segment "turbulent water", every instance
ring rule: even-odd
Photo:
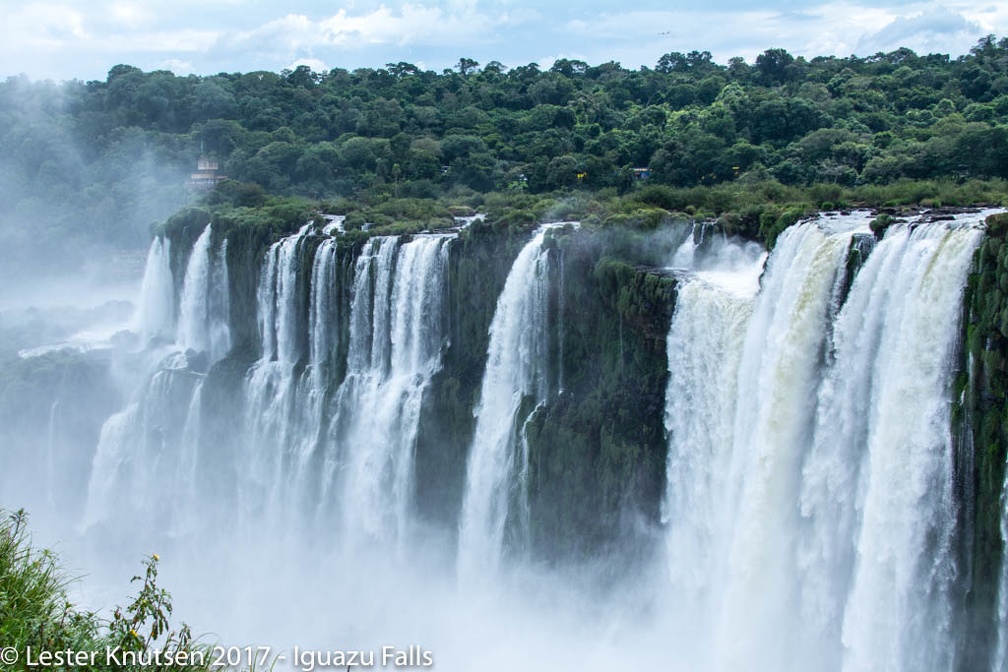
[[[364,539],[386,539],[402,543],[408,538],[413,490],[413,458],[423,395],[433,375],[439,370],[446,329],[447,251],[450,238],[429,236],[415,239],[401,247],[395,238],[373,238],[359,258],[350,317],[351,329],[347,375],[337,394],[337,411],[331,431],[335,444],[346,446],[343,473],[336,483],[327,473],[326,491],[338,490],[349,544],[357,545]]]
[[[951,670],[954,647],[951,590],[956,571],[952,546],[956,507],[952,497],[952,447],[949,400],[964,281],[982,232],[975,227],[939,223],[892,227],[854,278],[846,297],[846,258],[854,231],[865,220],[854,216],[788,228],[776,245],[755,298],[734,296],[700,277],[683,287],[669,337],[670,380],[665,421],[670,437],[666,515],[672,581],[689,597],[701,669],[830,670]]]
[[[477,414],[477,423],[469,456],[459,544],[459,572],[464,581],[482,574],[495,574],[502,554],[507,520],[524,506],[528,466],[527,443],[523,442],[523,431],[515,432],[516,420],[520,426],[526,419],[517,417],[522,404],[528,397],[536,407],[546,400],[548,362],[547,349],[548,255],[541,245],[548,229],[541,229],[519,254],[504,286],[490,329],[490,341]]]
[[[180,299],[178,329],[175,341],[181,348],[208,353],[212,361],[219,360],[230,349],[229,316],[229,306],[226,257],[226,239],[216,254],[212,249],[212,227],[207,226],[197,240],[190,255]]]
[[[309,224],[268,246],[253,278],[230,277],[228,242],[206,227],[173,275],[170,241],[157,237],[151,245],[132,332],[111,370],[125,400],[101,425],[82,510],[70,513],[84,548],[99,564],[120,553],[163,551],[181,613],[193,608],[201,625],[244,643],[354,648],[417,644],[434,651],[437,667],[448,670],[647,669],[778,672],[952,672],[957,644],[957,536],[950,406],[967,272],[983,233],[978,217],[893,225],[876,245],[865,213],[821,217],[786,229],[771,253],[698,226],[666,261],[676,280],[675,304],[665,343],[669,366],[663,418],[668,444],[660,527],[627,518],[628,531],[658,542],[661,570],[623,562],[619,552],[575,567],[537,567],[529,558],[530,423],[563,393],[563,320],[564,255],[547,242],[559,229],[538,229],[516,255],[493,310],[466,452],[460,456],[457,519],[433,522],[417,509],[418,482],[418,438],[434,407],[431,392],[451,349],[452,321],[464,310],[452,285],[451,260],[461,247],[455,235],[376,236],[350,249],[336,223]],[[50,401],[43,496],[58,503],[55,427],[65,412],[60,398]],[[254,344],[235,340],[235,286],[248,286]],[[1008,576],[1005,569],[999,602],[1002,640],[992,653],[992,671],[1005,672]]]
[[[1002,561],[997,608],[998,628],[997,641],[992,660],[991,672],[1008,672],[1008,562]],[[1008,545],[1008,470],[1006,470],[1006,476],[1004,485],[1002,489],[1002,514],[1000,524],[1002,538]]]
[[[149,250],[142,282],[134,328],[141,336],[149,339],[157,337],[167,336],[174,326],[175,314],[175,298],[170,265],[170,242],[159,237],[154,239]]]

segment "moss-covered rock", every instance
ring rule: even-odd
[[[632,251],[636,246],[613,240],[630,232],[569,231],[556,238],[563,262],[557,309],[559,349],[558,391],[529,422],[531,535],[534,553],[549,559],[592,554],[617,543],[628,549],[624,521],[629,516],[658,522],[667,448],[662,424],[667,371],[665,339],[673,307],[674,279],[637,265],[639,255],[610,256],[614,250]]]
[[[961,560],[966,570],[961,574],[965,592],[966,634],[960,656],[962,670],[985,669],[998,638],[996,604],[1000,573],[1005,554],[1000,526],[1008,434],[1008,291],[1008,246],[1003,236],[1004,219],[995,218],[994,227],[988,219],[988,235],[976,252],[973,271],[969,278],[964,305],[964,343],[962,364],[954,392],[953,427],[956,431],[957,465],[957,489],[961,501],[960,524],[963,541]]]
[[[489,341],[489,330],[500,294],[515,258],[528,239],[528,233],[511,233],[508,228],[475,222],[453,242],[449,252],[449,337],[442,368],[434,377],[426,393],[418,433],[416,453],[416,502],[418,512],[427,519],[444,523],[452,530],[456,529],[465,481],[467,455],[475,428],[474,410],[478,400]]]

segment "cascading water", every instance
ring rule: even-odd
[[[536,407],[545,401],[547,393],[548,349],[548,251],[542,245],[548,229],[541,228],[519,254],[508,276],[490,328],[490,342],[477,412],[477,423],[468,461],[459,542],[459,575],[463,578],[495,573],[504,549],[505,530],[509,515],[515,513],[514,500],[520,505],[525,496],[521,475],[527,474],[526,454],[516,449],[526,418],[517,417],[523,402],[530,398]]]
[[[103,426],[91,473],[83,522],[86,528],[105,521],[123,518],[155,520],[170,529],[174,513],[171,507],[174,500],[169,493],[162,491],[161,482],[166,474],[172,475],[166,480],[173,481],[180,457],[181,429],[185,426],[191,398],[201,378],[186,369],[185,357],[178,352],[167,355],[124,410],[110,417]]]
[[[1008,558],[1003,556],[1002,560],[997,607],[997,640],[991,667],[992,672],[1008,672]],[[1005,483],[1002,489],[1001,513],[1000,528],[1004,546],[1008,549],[1008,469],[1006,469]]]
[[[371,239],[358,261],[354,300],[351,310],[352,329],[347,376],[338,394],[337,413],[333,430],[334,443],[342,448],[344,467],[339,489],[347,540],[353,546],[369,539],[405,541],[412,498],[413,456],[423,393],[440,366],[442,343],[446,329],[447,252],[449,236],[423,236],[401,246],[395,237]]]
[[[214,254],[211,243],[211,227],[207,225],[194,246],[185,274],[176,319],[168,254],[169,243],[156,237],[152,244],[144,277],[141,302],[134,322],[138,331],[148,339],[167,336],[177,318],[173,344],[161,345],[141,353],[138,374],[141,380],[128,407],[105,422],[93,462],[84,517],[85,527],[97,524],[110,516],[115,501],[121,498],[124,491],[132,493],[131,504],[138,516],[155,511],[166,520],[169,527],[180,528],[194,519],[182,510],[191,511],[191,501],[183,499],[176,489],[155,498],[157,480],[170,473],[172,480],[184,479],[195,473],[196,465],[186,461],[196,449],[194,444],[185,449],[180,444],[183,440],[176,427],[190,427],[186,418],[199,412],[199,391],[202,386],[202,375],[209,365],[223,357],[230,347],[228,281],[226,263],[226,240]],[[195,369],[185,350],[207,355]]]
[[[407,532],[412,491],[412,458],[423,394],[432,376],[438,371],[446,326],[447,257],[451,236],[417,236],[405,243],[395,236],[373,238],[366,242],[354,265],[350,291],[344,293],[335,238],[321,240],[314,254],[310,287],[298,286],[298,268],[307,261],[302,246],[314,233],[308,225],[294,235],[274,244],[267,254],[258,291],[262,356],[249,373],[245,388],[245,405],[250,427],[248,445],[252,448],[250,473],[241,487],[247,494],[241,510],[252,526],[264,518],[280,529],[311,522],[313,516],[321,516],[320,525],[329,526],[329,513],[338,512],[343,522],[336,530],[351,546],[366,540],[403,541]],[[346,375],[336,381],[335,358],[339,354],[343,314],[347,315]],[[308,296],[306,325],[297,316],[302,296]],[[302,372],[297,368],[304,357],[306,362]]]
[[[311,232],[311,224],[306,224],[296,233],[273,244],[267,251],[257,291],[261,356],[247,374],[243,397],[247,431],[248,470],[238,481],[238,514],[243,520],[243,529],[252,530],[268,521],[267,529],[284,529],[286,521],[298,520],[302,501],[297,492],[297,477],[305,473],[316,438],[304,429],[303,416],[312,412],[311,408],[298,403],[298,381],[295,369],[303,354],[302,325],[299,316],[303,288],[298,283],[298,270],[302,261],[302,247]]]
[[[228,326],[229,310],[226,258],[226,240],[222,242],[219,251],[215,256],[212,246],[212,227],[208,225],[197,239],[189,259],[180,300],[178,329],[175,341],[181,348],[209,353],[211,361],[219,360],[230,348],[230,335]]]
[[[670,273],[676,277],[676,303],[667,335],[668,376],[663,415],[669,441],[661,516],[666,576],[659,584],[597,557],[607,588],[596,590],[594,567],[568,575],[562,564],[547,571],[521,558],[523,525],[535,520],[537,499],[528,497],[530,457],[535,457],[537,494],[564,454],[528,455],[578,390],[578,378],[556,367],[555,353],[578,359],[583,324],[555,325],[554,308],[575,320],[578,308],[553,291],[585,278],[581,247],[563,263],[539,229],[514,260],[490,321],[489,301],[480,330],[490,323],[485,369],[455,369],[457,312],[469,307],[450,284],[470,240],[438,235],[379,236],[360,243],[330,224],[311,224],[270,246],[263,257],[254,296],[235,297],[236,305],[255,304],[260,351],[230,350],[228,286],[242,292],[250,280],[226,275],[227,240],[215,244],[208,226],[194,244],[182,283],[172,282],[167,239],[152,242],[136,324],[146,349],[122,355],[126,406],[105,421],[92,465],[82,526],[98,540],[153,530],[136,548],[163,553],[203,582],[171,586],[182,604],[205,600],[202,627],[244,625],[261,612],[306,614],[285,633],[276,618],[266,618],[263,643],[305,643],[299,628],[322,612],[342,619],[313,632],[315,644],[332,647],[334,631],[354,646],[378,646],[391,636],[432,646],[445,669],[653,669],[776,672],[952,672],[957,502],[953,497],[949,396],[965,276],[982,231],[966,222],[894,224],[861,266],[846,258],[857,236],[868,236],[868,215],[855,213],[801,224],[783,232],[773,253],[698,229],[680,246],[679,229],[668,235]],[[415,482],[444,464],[420,417],[453,393],[472,404],[478,384],[475,416],[443,423],[466,433],[451,461],[460,469],[445,519],[427,520]],[[621,344],[621,362],[642,354],[633,339],[646,327],[660,354],[662,329],[634,323],[635,313],[606,305],[609,315],[594,315]],[[51,430],[37,460],[50,472],[60,467],[55,435],[72,432],[69,395],[47,406]],[[506,567],[510,594],[475,589]],[[230,567],[205,601],[207,565]],[[1008,570],[999,605],[1002,629],[1008,617]],[[1005,672],[1004,640],[991,661],[994,672]],[[630,512],[625,527],[656,529]],[[200,548],[198,561],[177,560],[190,547]],[[451,571],[457,529],[457,576]],[[354,605],[342,617],[333,604]]]
[[[207,226],[196,241],[190,255],[180,300],[178,332],[175,341],[183,348],[191,348],[199,351],[206,350],[208,346],[208,337],[207,330],[209,323],[207,305],[207,290],[209,282],[211,259],[211,226]]]
[[[137,309],[134,328],[145,340],[172,335],[175,322],[175,301],[173,281],[170,265],[170,241],[155,236],[148,253]]]
[[[325,383],[332,374],[332,364],[339,350],[341,335],[339,327],[342,306],[340,291],[336,239],[328,238],[319,245],[313,266],[309,312],[309,352],[311,391],[323,390]],[[312,407],[317,407],[322,397],[316,399]]]
[[[976,227],[935,223],[892,227],[858,273],[842,306],[839,298],[852,231],[868,222],[865,216],[794,226],[783,234],[771,257],[742,342],[738,335],[738,308],[695,280],[681,288],[669,338],[670,379],[666,415],[670,446],[665,514],[673,586],[685,597],[684,617],[695,635],[699,669],[816,670],[950,670],[953,660],[951,585],[955,573],[952,546],[956,512],[952,494],[952,447],[948,399],[965,277],[982,233]],[[738,379],[724,380],[738,361]]]
[[[711,566],[726,553],[717,534],[726,524],[722,507],[733,446],[738,373],[747,320],[750,316],[765,253],[729,244],[723,252],[696,269],[696,247],[692,234],[676,253],[671,268],[690,272],[681,278],[676,309],[667,338],[669,380],[666,394],[665,427],[670,440],[667,468],[667,496],[663,508],[663,522],[668,526],[667,541],[668,564],[674,592],[690,617],[676,627],[699,634],[710,628],[714,614],[708,597],[717,577]]]
[[[953,463],[949,397],[963,288],[973,253],[983,234],[978,228],[948,229],[941,225],[923,225],[911,230],[904,226],[893,228],[868,260],[884,265],[889,255],[900,256],[888,277],[879,277],[880,283],[891,283],[893,302],[876,310],[887,311],[879,353],[873,365],[871,387],[860,391],[872,400],[863,473],[857,490],[864,498],[858,508],[861,520],[853,585],[844,618],[845,670],[881,670],[952,669],[951,606],[948,593],[955,573],[952,546],[955,516],[952,488]],[[854,281],[852,295],[867,290],[868,275]]]
[[[186,534],[201,529],[198,513],[199,508],[204,502],[197,485],[199,480],[201,428],[202,422],[202,392],[204,379],[200,379],[195,384],[187,412],[180,439],[180,450],[171,493],[174,501],[172,507],[173,513],[174,534]]]
[[[721,519],[725,521],[726,547],[722,589],[724,602],[715,636],[716,668],[727,669],[747,664],[763,669],[788,670],[794,655],[797,630],[793,547],[798,518],[796,506],[803,447],[809,438],[818,368],[822,360],[828,311],[851,234],[826,235],[813,223],[787,229],[768,261],[761,289],[747,328],[739,372],[733,448]],[[778,647],[766,647],[767,641],[778,641]]]

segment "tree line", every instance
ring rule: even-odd
[[[463,197],[474,193],[631,192],[646,184],[682,188],[708,187],[744,180],[801,188],[824,184],[850,188],[909,180],[1008,179],[1008,39],[988,35],[963,56],[919,55],[907,48],[865,57],[796,57],[782,49],[767,49],[750,64],[736,57],[721,65],[706,51],[662,54],[653,68],[628,69],[615,62],[596,65],[564,58],[545,69],[534,63],[512,67],[465,58],[439,74],[402,61],[377,68],[316,72],[305,66],[283,71],[179,76],[167,71],[144,72],[127,64],[113,67],[104,81],[33,82],[21,77],[0,82],[0,243],[26,243],[25,219],[45,220],[42,239],[81,236],[81,227],[103,238],[137,244],[153,221],[160,221],[192,199],[184,184],[201,151],[219,160],[222,174],[275,195],[363,199]]]

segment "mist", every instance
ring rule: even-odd
[[[797,59],[780,48],[721,67],[704,51],[664,54],[653,69],[559,59],[550,69],[461,60],[441,75],[401,61],[377,68],[231,73],[198,78],[116,64],[103,81],[37,82],[10,77],[0,87],[0,511],[28,511],[35,546],[54,547],[73,582],[70,599],[108,618],[137,591],[130,579],[153,553],[173,602],[172,627],[186,621],[205,645],[272,650],[255,669],[320,669],[342,652],[409,652],[407,665],[452,670],[678,670],[694,672],[1004,672],[1008,648],[1008,514],[1004,468],[1006,223],[951,204],[1003,202],[1004,42],[990,36],[959,60],[900,51],[868,57]],[[231,178],[201,204],[188,179],[201,163],[203,187]],[[847,209],[857,202],[875,204],[883,214]]]
[[[27,290],[44,303],[67,287],[55,286],[50,292],[37,288],[55,279],[79,286],[97,286],[135,281],[142,271],[142,253],[148,245],[153,227],[193,199],[186,189],[186,180],[195,162],[198,146],[128,124],[127,120],[101,112],[100,91],[90,83],[71,81],[59,84],[47,81],[35,82],[23,77],[10,77],[0,84],[0,195],[0,279],[5,286],[4,304]]]
[[[294,669],[291,647],[360,650],[419,645],[430,651],[440,669],[610,669],[620,661],[649,667],[659,663],[656,646],[641,643],[662,634],[653,629],[656,597],[649,581],[623,576],[618,558],[565,569],[516,562],[503,575],[483,577],[478,586],[460,589],[454,566],[454,534],[440,526],[419,526],[393,546],[367,543],[355,548],[338,544],[339,526],[323,518],[308,529],[265,513],[238,526],[214,528],[213,522],[235,520],[235,502],[210,484],[199,500],[202,520],[188,528],[168,523],[156,501],[192,491],[178,480],[158,435],[189,400],[165,400],[165,418],[149,417],[143,434],[131,434],[109,468],[119,474],[111,508],[95,515],[96,468],[103,467],[97,452],[116,427],[116,417],[143,399],[152,377],[186,355],[171,345],[145,344],[144,312],[143,270],[152,228],[191,200],[184,186],[193,161],[193,148],[164,143],[156,132],[130,128],[93,127],[80,111],[90,85],[75,81],[58,84],[10,77],[0,88],[0,277],[6,288],[0,300],[0,507],[28,510],[36,544],[57,549],[70,575],[81,577],[71,587],[72,598],[107,615],[132,592],[131,578],[143,557],[157,552],[162,559],[162,584],[173,593],[179,620],[189,623],[205,643],[269,646],[288,659],[275,669]],[[139,482],[143,459],[151,459],[155,481]],[[152,505],[135,507],[132,492]]]
[[[139,560],[156,552],[161,559],[161,583],[173,594],[176,615],[208,644],[272,647],[280,669],[304,669],[307,659],[292,661],[293,649],[321,651],[424,647],[440,669],[543,670],[572,666],[598,671],[622,664],[655,667],[663,657],[661,534],[644,521],[627,553],[644,561],[609,555],[556,564],[500,549],[508,558],[498,571],[481,568],[462,582],[456,569],[457,522],[424,520],[407,513],[398,532],[368,530],[357,517],[366,514],[345,476],[321,466],[297,469],[298,449],[317,431],[370,444],[376,427],[356,428],[373,383],[384,389],[401,374],[407,388],[439,368],[433,363],[386,378],[364,360],[356,371],[358,392],[344,383],[336,403],[350,413],[341,421],[310,417],[310,406],[322,398],[308,387],[328,366],[320,340],[315,361],[301,373],[297,356],[284,354],[298,339],[289,330],[306,316],[285,315],[284,259],[296,260],[296,236],[277,246],[274,276],[264,271],[260,310],[276,307],[276,333],[263,339],[267,352],[246,377],[222,388],[227,349],[193,350],[227,310],[227,297],[211,298],[226,285],[225,247],[212,242],[209,227],[187,262],[181,295],[164,301],[164,291],[176,291],[166,246],[157,238],[147,256],[145,277],[114,283],[39,283],[4,308],[8,356],[3,369],[4,452],[0,453],[0,507],[28,509],[38,544],[55,546],[72,574],[82,578],[72,586],[72,598],[107,615],[131,593]],[[380,246],[398,253],[361,258],[390,283],[386,301],[406,301],[406,281],[419,272],[401,242],[382,238]],[[416,297],[417,323],[436,323],[437,302],[428,295]],[[339,339],[323,328],[322,296],[311,317],[313,337]],[[395,417],[386,442],[409,430]],[[441,357],[441,340],[434,338],[425,357]],[[377,265],[385,258],[398,260],[385,277]],[[276,405],[294,397],[299,401],[285,411]],[[379,490],[375,514],[387,505]],[[377,311],[368,329],[381,329]],[[221,425],[238,433],[221,437]],[[677,231],[666,248],[686,235]],[[432,275],[431,292],[442,291]]]

